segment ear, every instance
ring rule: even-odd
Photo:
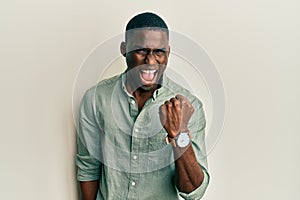
[[[169,57],[170,53],[170,46],[168,46],[167,53],[167,57]]]
[[[120,45],[120,51],[123,56],[126,57],[126,43],[123,41]]]

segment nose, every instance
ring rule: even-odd
[[[152,51],[148,53],[145,59],[145,63],[150,65],[157,64],[157,61],[155,55],[153,55],[153,51]]]

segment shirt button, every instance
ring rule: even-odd
[[[139,129],[137,128],[135,128],[135,132],[139,132]]]
[[[136,186],[134,185],[137,183],[133,182],[131,184],[132,186]]]
[[[134,154],[133,159],[136,160],[137,158],[136,154],[135,156]]]
[[[134,100],[133,100],[131,100],[131,104],[133,104],[134,106],[135,102]]]

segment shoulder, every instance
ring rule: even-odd
[[[100,87],[102,86],[106,87],[105,86],[113,85],[111,84],[115,85],[117,81],[118,82],[121,78],[122,74],[118,74],[118,75],[111,77],[107,79],[101,80],[96,86]]]
[[[121,79],[121,74],[114,76],[110,78],[102,80],[95,85],[86,90],[85,95],[86,96],[89,98],[96,95],[110,93],[112,89]]]

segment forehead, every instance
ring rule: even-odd
[[[166,32],[162,30],[141,29],[140,29],[136,29],[138,30],[131,30],[125,34],[127,35],[126,40],[127,45],[128,45],[132,47],[136,46],[150,48],[166,48],[168,45],[168,36]]]

